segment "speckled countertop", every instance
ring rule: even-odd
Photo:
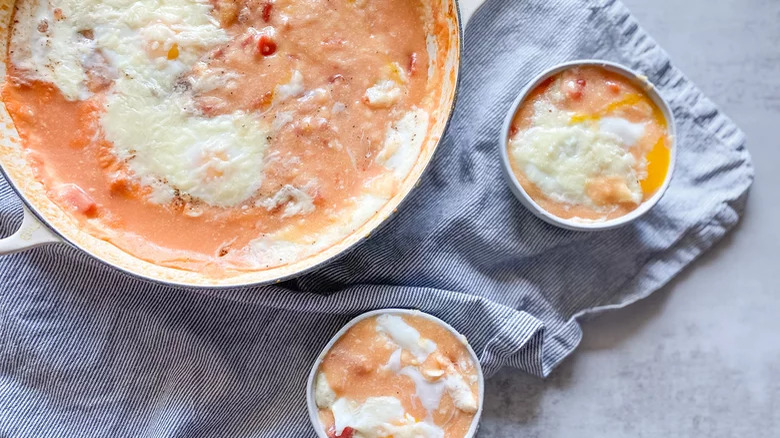
[[[646,300],[627,309],[598,316],[584,322],[584,339],[578,350],[544,381],[507,368],[487,383],[486,405],[479,437],[602,437],[780,437],[780,220],[780,15],[780,0],[623,0],[682,70],[746,132],[757,173],[744,220],[733,233],[668,286]],[[462,0],[466,9],[479,0]]]

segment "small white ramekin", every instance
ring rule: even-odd
[[[362,314],[348,322],[342,329],[337,332],[320,353],[313,365],[307,381],[306,398],[310,421],[319,438],[328,438],[323,426],[320,421],[314,394],[315,379],[321,363],[334,344],[352,327],[361,321],[371,317],[387,314],[396,315],[408,315],[420,317],[434,322],[445,328],[461,340],[466,347],[476,368],[478,377],[478,408],[470,428],[464,438],[473,438],[476,434],[481,417],[484,398],[484,375],[478,358],[464,336],[447,323],[431,315],[416,310],[402,309],[379,309]]]
[[[530,82],[521,92],[511,107],[503,124],[499,147],[503,173],[512,191],[521,203],[539,218],[548,223],[563,228],[576,231],[596,231],[612,229],[625,225],[639,218],[656,205],[664,194],[672,178],[675,166],[677,152],[676,131],[676,125],[673,113],[669,105],[645,76],[639,74],[624,66],[611,62],[600,60],[578,60],[557,65],[545,71]],[[565,219],[554,215],[543,208],[530,197],[513,173],[508,152],[509,135],[511,124],[519,107],[523,104],[529,94],[548,78],[568,69],[579,66],[598,66],[621,75],[641,87],[661,111],[666,119],[670,142],[670,162],[666,178],[663,184],[651,198],[643,202],[639,207],[627,214],[617,218],[603,221],[594,221],[578,219]]]

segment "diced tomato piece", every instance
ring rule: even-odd
[[[219,59],[223,58],[225,54],[225,50],[224,47],[220,47],[216,49],[211,53],[211,57],[215,59]]]
[[[88,217],[95,217],[97,214],[97,203],[81,188],[74,184],[67,184],[59,189],[59,193],[63,200],[77,211]]]
[[[269,1],[270,2],[266,2],[263,4],[262,13],[262,18],[265,23],[269,22],[271,17],[272,7],[273,9],[273,3]]]
[[[518,132],[518,128],[515,125],[511,125],[510,128],[510,137],[514,137]]]
[[[354,430],[350,427],[345,427],[341,434],[337,436],[335,426],[330,426],[326,432],[328,438],[353,438],[354,434]]]
[[[576,81],[574,80],[567,81],[565,85],[566,95],[571,99],[578,100],[582,98],[586,84],[586,81],[583,79],[577,79]]]
[[[255,37],[253,34],[249,34],[242,39],[240,44],[242,48],[246,47],[253,43],[256,43]]]
[[[418,56],[416,52],[413,52],[410,56],[409,67],[409,71],[410,75],[414,75],[416,73],[417,69],[418,60]]]
[[[274,54],[277,50],[277,46],[273,39],[267,35],[261,35],[258,40],[257,46],[259,51],[261,55],[266,56],[270,56]]]
[[[611,81],[607,81],[606,85],[609,90],[610,91],[614,94],[618,94],[620,91],[620,87],[618,83]]]
[[[553,76],[546,79],[539,84],[538,88],[541,93],[545,92],[555,81],[557,77]]]

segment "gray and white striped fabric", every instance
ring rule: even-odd
[[[491,0],[475,14],[467,30],[460,101],[449,132],[420,184],[391,221],[357,249],[326,268],[280,286],[216,292],[182,290],[139,282],[104,266],[67,246],[52,246],[0,259],[0,436],[5,437],[266,437],[313,437],[305,412],[304,383],[311,363],[332,334],[352,316],[371,309],[390,307],[418,308],[445,319],[469,338],[489,375],[507,365],[544,377],[576,347],[582,334],[575,318],[587,312],[624,306],[657,290],[738,222],[753,173],[742,133],[676,69],[619,2],[574,0]],[[602,58],[620,62],[645,73],[671,103],[678,121],[680,154],[673,182],[662,202],[642,221],[618,230],[590,235],[559,230],[538,221],[515,200],[501,177],[497,144],[501,122],[513,98],[530,78],[549,65],[577,58]],[[20,218],[20,205],[4,181],[0,185],[0,233],[9,234]]]

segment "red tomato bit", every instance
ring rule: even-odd
[[[266,56],[270,56],[274,54],[277,50],[277,46],[275,42],[274,42],[272,38],[266,35],[261,35],[258,40],[257,46],[259,51],[261,55]]]
[[[543,81],[538,85],[538,89],[540,93],[544,92],[555,82],[556,78],[554,75],[553,77],[549,77]]]
[[[250,34],[246,36],[241,40],[241,47],[244,48],[250,45],[251,44],[255,43],[255,36],[251,34]]]
[[[262,13],[262,17],[263,21],[267,23],[270,21],[272,9],[273,7],[273,3],[269,1],[270,2],[266,2],[263,4]]]
[[[571,80],[567,81],[565,85],[567,96],[571,99],[578,100],[582,98],[586,82],[584,79],[579,79],[575,80]]]
[[[72,208],[90,218],[93,218],[97,216],[97,205],[91,196],[86,193],[82,188],[74,184],[68,184],[60,188],[60,195]]]
[[[331,426],[326,432],[328,438],[353,438],[354,433],[354,429],[350,427],[345,427],[341,435],[337,435],[336,432],[335,426]]]

